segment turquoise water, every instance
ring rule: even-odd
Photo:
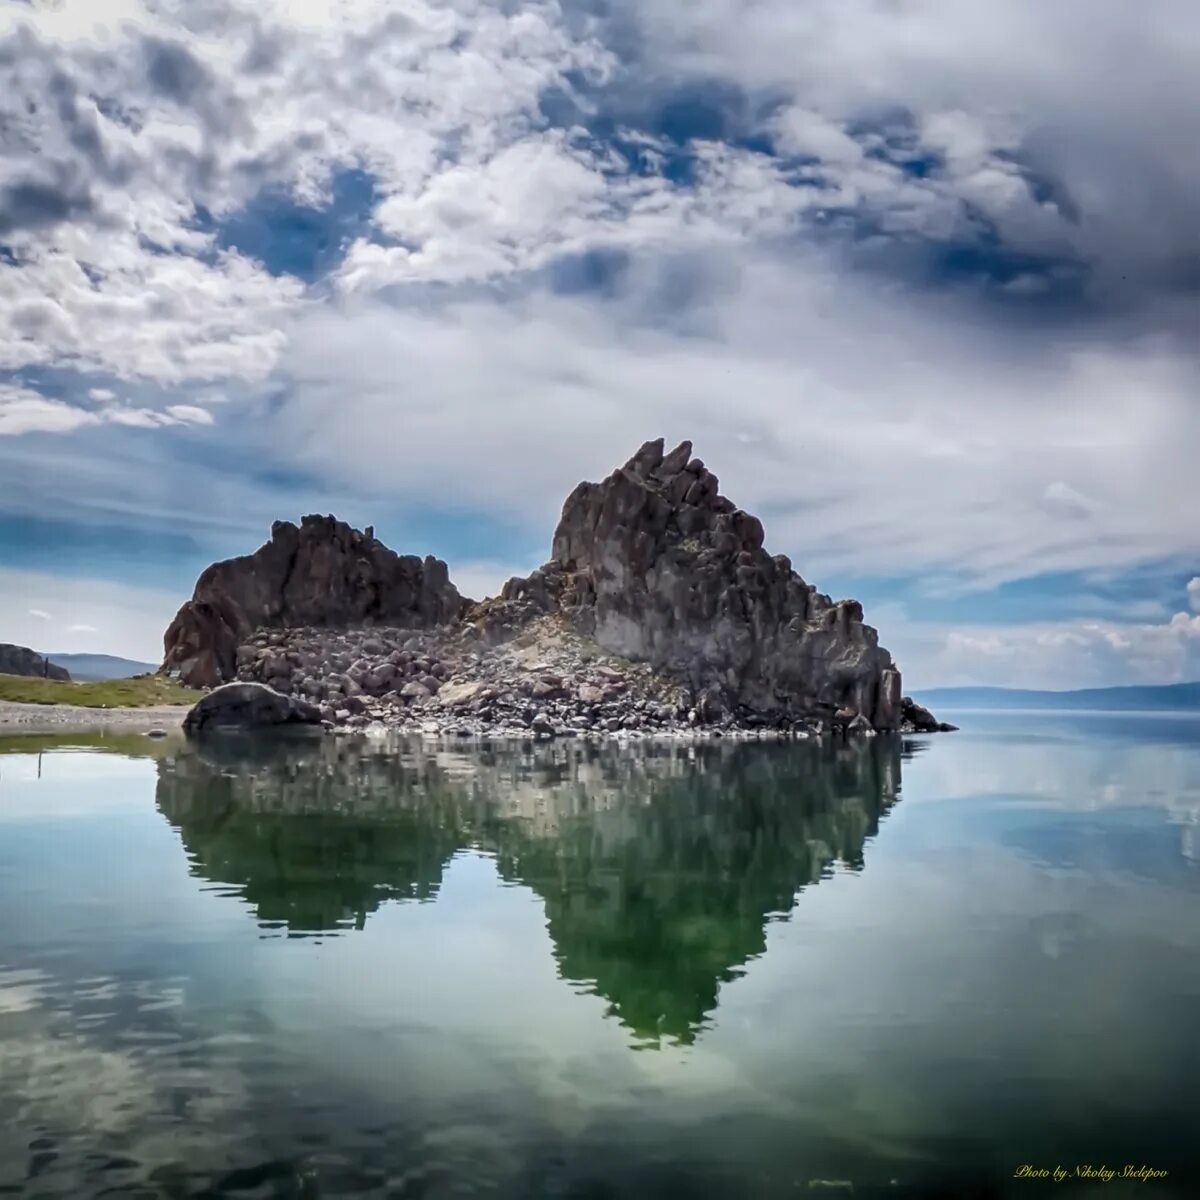
[[[1200,719],[966,714],[961,734],[850,746],[459,747],[338,740],[260,745],[77,737],[0,740],[0,1195],[39,1197],[853,1197],[1200,1196]],[[1126,1165],[1168,1173],[1144,1183],[1121,1179]],[[1019,1177],[1023,1167],[1064,1171],[1062,1182]]]

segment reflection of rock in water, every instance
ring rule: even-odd
[[[238,887],[261,920],[307,931],[359,925],[385,900],[435,897],[447,861],[459,848],[476,847],[494,855],[501,875],[530,887],[542,897],[563,977],[591,985],[624,1024],[643,1037],[690,1040],[716,1005],[719,985],[765,948],[765,923],[790,911],[798,891],[820,879],[836,861],[860,870],[865,843],[900,789],[900,746],[892,739],[836,746],[716,744],[629,747],[564,743],[460,752],[408,743],[397,746],[327,739],[294,745],[251,742],[204,747],[159,764],[158,806],[180,833],[198,875]]]
[[[634,802],[587,820],[565,823],[555,838],[531,839],[500,855],[501,871],[528,884],[543,897],[563,976],[593,982],[623,1023],[645,1037],[663,1034],[686,1042],[716,1005],[718,984],[737,975],[739,966],[765,950],[765,921],[790,910],[797,890],[820,879],[836,859],[859,869],[866,838],[876,831],[879,815],[895,798],[897,752],[876,746],[848,747],[836,754],[743,746],[701,762],[679,777],[651,780]]]
[[[158,807],[179,832],[197,875],[237,886],[262,921],[285,924],[292,931],[318,931],[363,924],[367,916],[388,899],[426,899],[435,895],[447,860],[465,841],[459,805],[461,789],[449,788],[434,778],[419,779],[408,762],[399,758],[357,756],[343,743],[328,739],[314,743],[227,739],[159,764]]]

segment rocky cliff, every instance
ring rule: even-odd
[[[498,601],[486,602],[470,614],[487,637],[502,637],[531,611],[560,612],[572,628],[613,654],[648,664],[690,683],[706,716],[742,711],[787,717],[841,709],[863,716],[876,730],[897,729],[901,718],[901,676],[855,600],[834,602],[798,576],[787,557],[766,552],[762,523],[720,494],[718,479],[684,442],[667,454],[661,439],[647,443],[623,466],[601,483],[581,483],[567,499],[553,540],[551,561],[528,578],[509,580]]]
[[[63,682],[71,682],[71,676],[66,669],[49,662],[40,655],[26,647],[9,644],[0,644],[0,674],[45,678]]]
[[[453,589],[444,562],[396,556],[373,537],[328,518],[306,517],[300,527],[277,523],[270,542],[253,555],[210,566],[167,632],[165,667],[196,687],[236,679],[261,682],[319,705],[323,718],[335,725],[387,724],[400,727],[541,734],[769,730],[807,735],[838,728],[858,733],[939,727],[937,721],[902,695],[900,673],[855,600],[834,602],[800,577],[786,557],[766,552],[762,524],[722,495],[717,480],[685,442],[667,454],[662,439],[648,443],[601,483],[581,483],[567,499],[553,539],[551,560],[528,577],[509,580],[498,597],[472,605]]]
[[[468,603],[451,584],[446,563],[432,557],[400,556],[374,537],[371,527],[363,533],[331,517],[305,516],[298,527],[288,521],[274,523],[269,541],[252,554],[212,564],[200,575],[191,600],[183,605],[164,635],[164,669],[191,687],[211,687],[234,678],[238,645],[255,629],[304,626],[347,627],[389,622],[423,629],[458,619]]]

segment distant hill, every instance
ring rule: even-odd
[[[64,667],[75,681],[99,681],[127,678],[156,671],[158,665],[104,654],[66,653],[49,652],[45,656],[52,663]]]
[[[1167,685],[1145,685],[1062,691],[1012,689],[996,687],[966,687],[933,689],[915,692],[913,698],[933,709],[1031,709],[1141,711],[1200,711],[1200,681]]]

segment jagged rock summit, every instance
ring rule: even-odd
[[[528,611],[559,611],[573,628],[613,654],[649,664],[691,684],[707,716],[742,710],[781,718],[842,709],[864,717],[879,731],[900,726],[902,679],[856,600],[835,602],[799,577],[786,556],[766,553],[762,523],[720,494],[718,481],[685,441],[667,454],[660,439],[645,443],[630,460],[601,483],[581,483],[567,499],[553,541],[551,561],[528,578],[509,580],[498,601],[483,603],[476,618],[487,636],[520,624]]]
[[[328,518],[306,517],[299,527],[277,522],[270,542],[254,554],[210,566],[165,635],[165,668],[194,686],[212,686],[234,678],[270,684],[284,694],[307,697],[333,726],[385,725],[430,731],[535,733],[742,731],[818,733],[837,728],[857,733],[941,727],[902,694],[900,673],[855,600],[834,602],[795,573],[787,557],[766,552],[762,524],[721,495],[717,479],[684,442],[668,453],[661,439],[645,443],[629,461],[600,483],[581,483],[565,501],[548,562],[528,577],[508,580],[499,596],[476,604],[461,598],[440,560],[397,556],[373,537]]]
[[[269,541],[252,554],[212,564],[199,576],[192,598],[180,608],[164,637],[164,669],[191,687],[214,687],[235,677],[237,648],[255,629],[304,626],[343,627],[387,621],[425,629],[458,618],[468,603],[450,583],[447,564],[433,557],[400,556],[374,537],[372,527],[361,532],[330,516],[308,515],[300,523],[274,522]]]
[[[0,674],[30,677],[46,678],[62,682],[71,682],[71,677],[67,669],[48,661],[41,655],[27,647],[4,643],[0,645]]]

